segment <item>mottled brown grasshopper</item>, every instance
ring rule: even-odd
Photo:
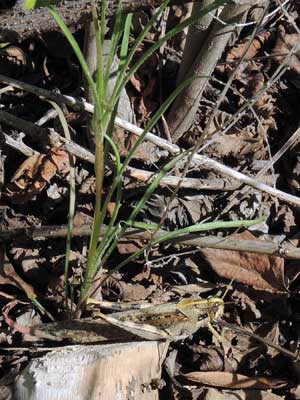
[[[174,341],[181,340],[193,334],[201,327],[208,327],[213,334],[220,340],[220,337],[213,327],[212,322],[222,317],[224,310],[224,302],[222,298],[216,297],[206,299],[197,299],[199,298],[184,299],[178,302],[172,302],[141,309],[142,310],[131,310],[105,315],[100,312],[95,312],[94,316],[100,318],[109,323],[145,339],[150,340],[155,340],[164,339],[170,341]]]

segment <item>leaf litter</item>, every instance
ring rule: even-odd
[[[299,312],[299,263],[279,256],[208,248],[201,249],[165,244],[156,247],[139,259],[115,274],[94,295],[97,300],[103,300],[157,304],[200,294],[204,297],[223,295],[229,282],[233,280],[226,296],[225,320],[245,328],[293,351],[297,351]],[[270,162],[268,150],[273,154],[282,146],[298,122],[299,61],[296,54],[291,57],[289,69],[261,96],[253,107],[254,113],[249,108],[242,118],[224,134],[214,134],[221,127],[226,127],[233,114],[251,98],[259,93],[299,39],[291,22],[271,19],[255,37],[244,58],[215,118],[209,127],[212,143],[202,153],[253,176],[262,166]],[[216,399],[296,399],[299,385],[298,362],[293,362],[277,351],[232,331],[215,327],[224,335],[223,343],[217,344],[209,331],[204,328],[187,340],[172,345],[177,352],[174,370],[174,381],[170,378],[169,389],[162,389],[160,398],[181,398],[183,392],[191,398]],[[6,143],[1,134],[1,158],[4,170],[0,203],[1,230],[7,230],[66,224],[69,159],[66,150],[35,143],[25,136],[24,142],[35,150],[35,154],[25,159]],[[67,318],[63,309],[63,285],[65,242],[61,238],[49,237],[36,240],[24,237],[6,243],[0,277],[0,298],[2,310],[1,342],[8,346],[23,346],[22,327],[35,322],[28,315],[29,298],[36,297],[59,322]],[[169,206],[162,228],[172,230],[207,220],[214,221],[230,202],[231,192],[224,191],[181,189],[169,205],[173,190],[167,186],[157,190],[147,203],[139,218],[145,222],[158,223]],[[12,56],[6,57],[3,67],[12,77],[43,87],[80,92],[78,66],[69,55],[57,57],[49,41],[33,38],[22,44],[18,53],[31,60],[31,68],[25,67],[25,60],[8,68]],[[170,76],[176,76],[182,43],[182,38],[169,42],[163,56],[157,52],[132,78],[127,89],[139,127],[143,127],[160,104],[160,92],[167,95]],[[255,235],[248,230],[230,235],[232,239],[270,240],[280,236],[298,245],[293,236],[299,230],[299,214],[298,210],[251,189],[239,198],[239,189],[235,189],[238,202],[223,218],[255,218],[269,212],[266,237],[260,230]],[[206,89],[193,125],[181,140],[181,146],[193,145],[209,121],[209,116],[222,89],[244,51],[249,38],[247,29],[243,29],[223,54]],[[77,160],[76,169],[77,196],[75,226],[79,228],[91,223],[95,192],[93,168],[86,162]],[[299,195],[299,150],[296,144],[276,166],[274,173],[268,173],[268,182],[294,194]],[[45,103],[21,91],[0,93],[1,107],[33,122],[44,116],[47,110]],[[75,237],[73,242],[69,277],[76,299],[79,292],[88,250],[88,239]],[[131,164],[132,168],[141,168],[156,174],[169,155],[145,141]],[[124,201],[120,211],[121,222],[134,207],[148,184],[126,177]],[[124,238],[102,272],[107,272],[119,262],[143,246],[145,241],[139,238]],[[72,113],[66,110],[75,141],[83,147],[88,146],[84,133],[86,124],[82,113]],[[5,376],[8,367],[12,371],[21,369],[25,362],[22,355],[12,351],[8,354],[0,352],[1,376]],[[127,132],[117,129],[114,133],[122,157],[129,153],[137,138]],[[186,177],[197,179],[224,179],[213,172],[192,165]],[[172,6],[169,25],[186,16],[185,6]],[[138,34],[149,18],[149,12],[144,11],[136,16],[134,35]],[[160,32],[158,26],[150,34],[144,47],[139,48],[139,57],[144,53],[149,43],[158,39]],[[157,124],[153,132],[164,137],[165,130],[162,124]],[[291,11],[298,25],[300,9],[294,4]],[[107,169],[104,190],[111,184],[111,171]],[[47,127],[60,128],[57,121],[47,120]],[[44,323],[50,321],[39,309],[38,316]],[[220,241],[231,232],[217,232]],[[15,301],[9,312],[10,324],[6,308]],[[12,133],[3,123],[3,132]],[[109,210],[111,216],[114,209],[113,201]],[[61,74],[61,70],[73,72]]]

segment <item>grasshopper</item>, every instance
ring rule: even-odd
[[[207,327],[219,341],[220,337],[213,327],[211,323],[216,320],[222,317],[224,310],[224,302],[222,298],[216,297],[207,299],[197,299],[199,298],[184,299],[178,302],[171,302],[142,309],[143,310],[132,310],[114,313],[109,315],[105,315],[100,312],[95,312],[93,317],[98,317],[107,322],[147,340],[155,340],[164,339],[168,341],[175,341],[184,339],[193,334],[201,327]]]

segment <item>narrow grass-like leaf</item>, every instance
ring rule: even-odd
[[[25,0],[24,8],[25,10],[29,10],[40,7],[50,6],[58,4],[61,0]]]
[[[108,258],[117,245],[118,240],[121,238],[128,228],[134,226],[135,220],[136,217],[146,202],[154,191],[158,186],[163,177],[176,165],[176,163],[188,154],[190,150],[188,150],[183,153],[176,156],[163,167],[161,168],[159,173],[147,188],[145,192],[132,212],[129,217],[118,231],[118,234],[115,239],[110,248],[100,262],[100,259],[97,260],[97,264],[99,263],[98,267],[103,265],[103,264]]]
[[[141,44],[148,33],[161,14],[169,4],[170,0],[164,0],[164,1],[145,26],[135,41],[127,57],[126,61],[123,62],[119,69],[118,78],[113,92],[111,97],[111,101],[110,103],[112,107],[119,97],[122,89],[125,86],[129,79],[125,83],[124,78],[125,73],[126,75],[126,71],[130,64],[138,48]]]
[[[94,124],[94,132],[95,136],[101,134],[100,124],[103,120],[103,116],[104,112],[103,105],[105,102],[104,76],[103,67],[103,49],[102,34],[104,29],[105,29],[102,25],[102,18],[101,21],[101,26],[99,26],[99,22],[98,18],[96,5],[95,0],[90,0],[92,16],[93,31],[94,37],[89,40],[95,40],[96,46],[97,67],[96,76],[96,89],[100,106],[98,111],[98,115],[99,119],[94,115],[96,120]],[[101,11],[105,22],[105,15],[106,7]],[[102,0],[102,4],[106,5],[106,0]],[[100,139],[103,140],[103,138]]]
[[[118,1],[118,6],[116,15],[115,20],[112,36],[110,43],[110,47],[109,54],[107,60],[105,74],[105,80],[107,86],[108,84],[111,72],[111,68],[113,64],[114,59],[117,54],[117,49],[122,33],[123,22],[122,13],[122,4],[121,0]]]
[[[109,192],[106,196],[103,206],[103,215],[102,217],[103,219],[109,202],[111,201],[113,194],[118,186],[122,183],[122,177],[126,169],[126,168],[138,147],[143,142],[144,138],[161,117],[169,106],[180,93],[194,78],[190,78],[179,85],[174,92],[170,95],[156,112],[146,126],[142,134],[138,139],[130,151],[123,163],[118,175],[115,176],[112,186],[110,188]],[[117,211],[113,216],[113,223],[117,216]],[[112,226],[111,222],[109,226]]]
[[[218,229],[239,228],[246,227],[250,227],[261,223],[266,220],[266,217],[262,217],[257,219],[251,220],[229,221],[220,221],[198,224],[197,224],[184,228],[171,232],[150,242],[149,245],[133,254],[126,259],[117,266],[110,271],[109,274],[110,275],[124,267],[127,264],[137,258],[144,253],[145,249],[156,245],[173,239],[185,234]]]
[[[68,226],[66,242],[65,259],[64,281],[65,289],[65,300],[66,310],[68,310],[69,286],[68,282],[69,272],[69,263],[71,247],[72,235],[73,225],[75,210],[76,195],[75,192],[76,188],[75,179],[75,164],[76,160],[74,156],[69,155],[70,168],[69,177],[69,201],[68,222]],[[47,100],[57,112],[61,124],[63,129],[64,134],[67,140],[71,141],[71,137],[68,125],[65,117],[60,107],[54,102],[50,100]]]
[[[81,66],[83,72],[85,76],[92,91],[95,107],[100,111],[100,104],[98,99],[98,95],[96,90],[96,86],[94,82],[84,57],[78,44],[70,31],[60,16],[52,7],[48,7],[49,12],[53,17],[60,28],[69,42]]]
[[[112,129],[120,93],[131,77],[150,55],[169,39],[194,22],[201,16],[219,6],[227,3],[227,0],[215,0],[209,7],[175,27],[156,43],[150,47],[134,65],[127,71],[136,51],[159,16],[169,4],[170,0],[164,0],[157,11],[146,25],[128,53],[130,29],[132,15],[125,17],[122,13],[122,2],[119,0],[113,33],[106,68],[103,67],[103,47],[106,25],[106,0],[101,1],[101,16],[100,25],[98,20],[95,0],[90,0],[97,51],[97,67],[96,83],[94,82],[80,49],[72,35],[62,20],[52,8],[49,10],[69,41],[81,65],[84,74],[93,93],[95,108],[92,122],[92,126],[96,139],[95,163],[96,181],[96,194],[94,219],[87,264],[86,276],[82,287],[80,304],[81,304],[99,267],[104,264],[116,246],[118,239],[130,226],[134,226],[136,218],[148,199],[159,184],[162,178],[175,166],[177,161],[190,152],[190,150],[175,157],[162,168],[149,186],[125,223],[115,225],[121,203],[122,185],[123,175],[134,153],[145,137],[185,86],[190,83],[194,77],[179,86],[157,111],[147,125],[143,133],[131,150],[122,165],[118,150],[111,138]],[[109,145],[115,154],[116,168],[114,174],[114,180],[102,206],[102,188],[104,176],[104,170],[109,154]],[[112,64],[121,38],[120,59],[116,82],[111,98],[107,101],[107,91]],[[98,243],[100,230],[105,218],[108,204],[115,193],[116,206],[102,241]],[[188,227],[194,229],[202,229],[202,226]],[[140,223],[147,229],[147,224]]]
[[[131,13],[129,13],[126,17],[125,25],[124,28],[124,32],[122,40],[121,48],[120,53],[120,70],[122,70],[122,67],[125,63],[127,59],[129,42],[130,38],[130,32],[132,21],[133,14]]]
[[[125,72],[129,65],[137,48],[145,37],[142,33],[136,41],[129,54],[126,62],[123,67],[123,80],[116,83],[115,89],[112,98],[112,104],[119,96],[122,89],[128,82],[130,78],[150,56],[165,43],[177,34],[187,27],[195,23],[198,19],[202,17],[211,11],[229,2],[228,0],[216,0],[194,15],[188,18],[165,34],[166,35],[152,45],[139,59],[129,71],[125,75]],[[160,8],[164,9],[165,1]],[[165,2],[168,4],[168,1]]]
[[[122,228],[118,230],[118,235],[114,240],[107,253],[103,257],[103,247],[107,248],[107,243],[112,241],[109,236],[112,234],[117,235],[113,227],[113,223],[116,219],[121,199],[122,198],[118,197],[117,207],[105,235],[96,251],[96,255],[93,260],[95,264],[93,267],[93,274],[95,275],[98,269],[108,258],[116,246],[118,241],[118,238],[122,236],[128,227],[133,225],[135,218],[143,207],[146,202],[167,172],[176,165],[176,162],[184,157],[184,152],[173,159],[162,169],[146,191],[133,212],[130,216],[128,221]],[[107,195],[103,205],[101,219],[102,223],[103,222],[107,207],[115,190],[119,187],[122,182],[122,177],[124,172],[134,153],[146,135],[161,117],[164,112],[178,95],[194,78],[190,78],[182,83],[168,98],[157,111],[146,126],[143,133],[127,156],[121,168],[119,175],[116,176],[108,194]],[[90,283],[93,278],[92,271],[89,278]],[[86,289],[83,296],[85,296]]]

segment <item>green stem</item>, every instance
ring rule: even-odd
[[[96,142],[95,164],[96,184],[95,205],[94,218],[87,261],[86,275],[84,281],[81,293],[81,297],[83,297],[91,284],[96,272],[95,257],[99,236],[101,230],[102,212],[101,214],[102,196],[103,182],[104,174],[103,151],[103,143],[98,136]]]
[[[147,247],[152,247],[163,242],[179,237],[188,233],[194,233],[211,230],[218,229],[230,228],[234,228],[249,227],[261,223],[267,219],[264,215],[263,217],[253,220],[229,221],[221,221],[198,224],[176,230],[158,238],[153,240]],[[123,267],[128,263],[143,254],[145,250],[145,247],[129,257],[112,270],[110,271],[110,275]]]

